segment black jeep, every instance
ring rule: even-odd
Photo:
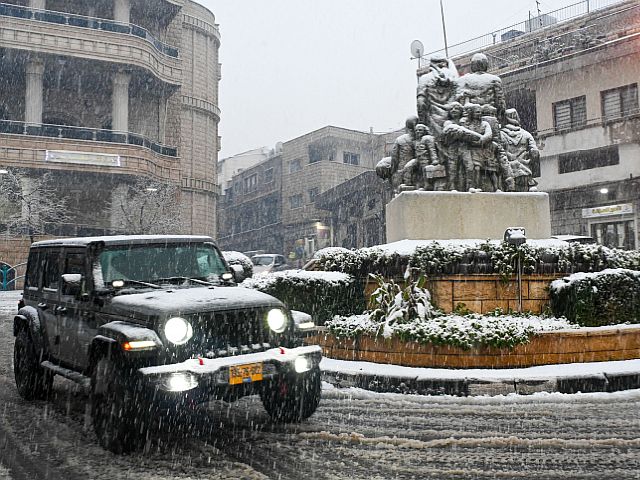
[[[142,444],[151,422],[168,415],[175,416],[213,398],[230,401],[246,395],[259,394],[266,410],[274,420],[288,422],[300,421],[314,414],[320,400],[321,385],[319,365],[322,350],[317,346],[298,346],[291,313],[279,300],[256,291],[234,286],[242,279],[240,271],[229,269],[212,238],[195,236],[114,236],[41,241],[31,245],[22,303],[14,322],[14,371],[18,391],[24,399],[45,398],[57,373],[90,388],[94,429],[102,445],[115,452],[129,451]]]

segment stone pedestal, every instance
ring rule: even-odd
[[[551,232],[549,198],[547,193],[538,192],[516,193],[507,192],[485,193],[449,192],[430,192],[414,191],[400,193],[386,207],[386,234],[388,243],[405,239],[418,240],[471,239],[502,239],[505,231],[508,227],[524,227],[528,239],[537,239],[550,238]]]

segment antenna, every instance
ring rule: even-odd
[[[424,47],[421,41],[419,40],[414,40],[413,42],[412,40],[410,47],[412,58],[413,59],[418,58],[419,68],[421,67],[420,63],[422,55],[424,54]]]

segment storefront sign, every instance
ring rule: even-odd
[[[113,167],[119,167],[121,164],[119,155],[106,154],[90,152],[58,151],[52,150],[47,150],[45,157],[46,162],[80,164]]]
[[[584,208],[582,210],[582,218],[593,218],[607,216],[618,215],[633,214],[633,204],[620,204],[618,205],[614,205],[598,207]]]

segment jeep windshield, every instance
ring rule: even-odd
[[[227,270],[218,250],[212,244],[168,244],[160,245],[134,245],[110,246],[106,248],[99,254],[96,268],[94,272],[97,285],[111,286],[114,280],[121,280],[129,287],[147,288],[155,285],[168,284],[200,285],[220,282],[220,276]]]

